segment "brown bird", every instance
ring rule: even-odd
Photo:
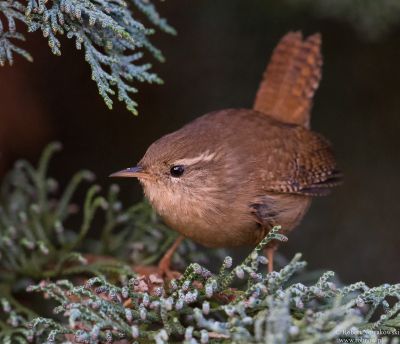
[[[320,81],[322,61],[320,50],[321,36],[317,33],[304,40],[300,32],[286,34],[276,48],[262,80],[252,109],[228,109],[209,113],[200,117],[176,131],[162,137],[151,145],[136,167],[126,169],[110,175],[114,177],[137,177],[143,186],[145,194],[155,209],[168,225],[182,234],[160,263],[160,269],[167,272],[173,252],[184,236],[208,247],[232,247],[257,244],[275,225],[280,225],[285,234],[298,225],[309,207],[312,197],[326,195],[342,181],[329,142],[320,135],[309,129],[310,115],[313,95]],[[268,248],[269,270],[272,271],[273,253],[277,245],[273,244]]]

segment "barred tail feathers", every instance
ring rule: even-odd
[[[317,33],[308,37],[304,41],[301,32],[290,32],[283,37],[274,51],[270,61],[265,71],[256,96],[253,108],[258,111],[265,113],[274,118],[282,122],[301,125],[308,128],[310,121],[310,113],[312,105],[313,96],[319,84],[321,77],[322,56],[320,51],[321,43],[321,35]]]

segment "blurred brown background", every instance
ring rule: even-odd
[[[15,66],[0,68],[0,174],[4,173],[16,159],[23,157],[36,161],[46,143],[55,139],[64,143],[64,151],[53,161],[51,173],[63,183],[79,168],[89,168],[97,174],[99,185],[109,185],[108,173],[134,164],[152,141],[200,115],[212,110],[231,107],[250,107],[263,71],[273,48],[284,34],[291,30],[301,30],[307,35],[318,31],[322,33],[324,62],[323,81],[316,95],[311,126],[333,141],[339,163],[345,174],[345,184],[329,197],[316,199],[304,222],[290,237],[289,243],[280,249],[287,257],[302,251],[311,268],[334,269],[345,282],[364,280],[369,283],[400,282],[399,264],[400,260],[400,201],[400,100],[399,93],[400,71],[400,26],[395,23],[384,32],[360,30],[352,18],[327,18],[309,4],[294,6],[289,2],[226,0],[181,1],[171,0],[159,5],[160,11],[179,32],[176,38],[159,33],[153,39],[164,53],[168,61],[161,65],[154,62],[155,69],[165,81],[165,86],[139,85],[139,116],[135,117],[118,103],[112,112],[107,109],[97,91],[81,52],[75,52],[73,41],[64,41],[62,58],[52,56],[44,39],[38,34],[30,34],[26,47],[36,59],[32,65],[18,57]],[[120,181],[126,202],[141,200],[142,194],[136,181]]]

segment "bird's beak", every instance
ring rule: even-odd
[[[128,168],[111,174],[109,177],[141,177],[146,173],[142,170],[144,169],[140,166],[136,166],[134,167]]]

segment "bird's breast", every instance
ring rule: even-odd
[[[196,242],[208,247],[229,247],[249,245],[254,245],[265,235],[258,226],[246,203],[242,202],[235,204],[235,199],[231,198],[217,199],[212,189],[200,196],[194,193],[176,192],[171,192],[160,187],[155,189],[152,185],[143,184],[146,196],[153,206],[158,214],[161,216],[168,226]]]

